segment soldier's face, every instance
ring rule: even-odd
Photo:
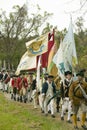
[[[32,79],[34,77],[31,75],[29,75],[29,78]]]
[[[65,77],[69,80],[73,77],[71,76],[73,75],[69,74]]]
[[[54,78],[48,78],[48,82],[51,83],[53,79]]]
[[[78,78],[79,81],[83,79],[83,77],[79,75]]]

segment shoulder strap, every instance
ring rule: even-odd
[[[74,90],[74,96],[75,94],[79,88],[79,84]]]

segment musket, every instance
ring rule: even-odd
[[[87,101],[87,95],[83,88],[82,88],[80,83],[79,82],[79,87],[83,95],[83,96]]]

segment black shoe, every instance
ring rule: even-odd
[[[74,129],[77,130],[79,129],[78,126],[74,126]]]
[[[81,127],[85,130],[87,130],[87,129],[86,125],[82,125]]]
[[[52,118],[55,118],[55,115],[51,115]]]
[[[72,123],[72,121],[71,120],[67,120],[68,123]]]
[[[64,117],[61,117],[61,120],[64,120]]]
[[[33,99],[32,98],[28,101],[32,102]]]
[[[71,116],[73,116],[73,113],[71,113]]]
[[[26,100],[24,100],[24,103],[26,103]]]
[[[48,113],[51,114],[51,110],[49,110]]]
[[[14,101],[16,101],[16,98],[14,96]]]
[[[41,110],[42,113],[44,113],[44,110]]]

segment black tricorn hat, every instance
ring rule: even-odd
[[[84,77],[84,72],[80,71],[75,75],[78,76]]]
[[[48,78],[54,78],[54,76],[52,75],[48,75]]]
[[[64,75],[67,76],[68,75],[72,75],[72,72],[70,71],[65,71]]]
[[[84,72],[82,73],[86,72],[86,69],[81,69],[80,72]]]

